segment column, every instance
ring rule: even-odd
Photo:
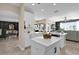
[[[22,50],[24,50],[25,46],[24,33],[24,3],[22,3],[20,4],[19,15],[19,48]]]

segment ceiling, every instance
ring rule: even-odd
[[[25,3],[25,6],[26,10],[27,10],[33,13],[35,17],[35,19],[39,20],[40,19],[45,19],[49,18],[53,16],[57,16],[62,15],[66,13],[68,13],[72,11],[79,11],[79,4],[77,3],[56,3],[56,5],[53,5],[53,3],[35,3],[35,5],[31,5],[34,3]],[[17,6],[21,5],[18,3],[11,3],[11,5]],[[6,16],[7,18],[7,14],[5,12],[2,14],[0,11],[0,17],[2,15]],[[16,15],[13,17],[12,18],[17,18]],[[14,15],[13,13],[12,17]],[[11,15],[9,16],[11,17]],[[9,12],[9,14],[10,14],[10,13]]]
[[[18,19],[18,15],[17,14],[10,11],[0,11],[0,17],[5,18],[16,19]]]
[[[71,12],[75,11],[79,11],[79,4],[77,3],[58,3],[55,5],[52,4],[54,3],[43,3],[32,5],[32,3],[27,3],[29,4],[25,4],[25,6],[30,8],[34,13],[35,17],[35,19],[38,19],[45,18],[45,19],[53,16],[57,16]]]

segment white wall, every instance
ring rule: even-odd
[[[6,21],[17,22],[18,21],[17,17],[18,19],[19,9],[19,8],[8,3],[0,3],[0,21]]]
[[[67,17],[67,20],[72,19],[79,19],[79,11],[73,11],[66,13],[58,15],[60,16],[56,15],[58,16],[53,16],[48,19],[49,21],[50,19],[52,23],[53,22],[60,21],[66,19],[63,17]]]
[[[0,21],[5,21],[14,22],[18,22],[18,14],[14,12],[10,11],[6,11],[2,10],[4,11],[0,11]]]
[[[18,22],[19,19],[17,14],[13,12],[9,11],[0,11],[0,21],[7,21],[14,22]],[[33,14],[29,12],[25,12],[25,15],[24,15],[26,23],[26,27],[28,24],[32,24],[32,22],[34,19],[34,15]]]
[[[0,21],[5,21],[14,22],[18,22],[18,19],[16,19],[6,18],[0,17]]]
[[[55,13],[50,17],[47,19],[49,20],[53,21],[52,22],[64,20],[64,17],[67,17],[67,20],[72,19],[79,19],[79,4],[64,4],[66,3],[60,5],[56,5],[56,8],[54,8],[60,12]],[[51,12],[52,12],[52,11],[51,10]]]
[[[32,25],[33,24],[34,16],[33,14],[29,12],[25,12],[25,16],[24,14],[25,18],[25,20],[24,18],[26,26],[27,28],[29,24]]]
[[[0,11],[10,11],[14,12],[18,14],[19,12],[19,8],[15,6],[8,3],[0,3]]]

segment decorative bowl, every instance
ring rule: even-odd
[[[51,33],[49,32],[44,32],[43,34],[43,38],[46,39],[51,39]]]

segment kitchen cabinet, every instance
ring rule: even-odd
[[[66,31],[67,34],[66,39],[69,40],[75,41],[79,41],[79,31]]]

